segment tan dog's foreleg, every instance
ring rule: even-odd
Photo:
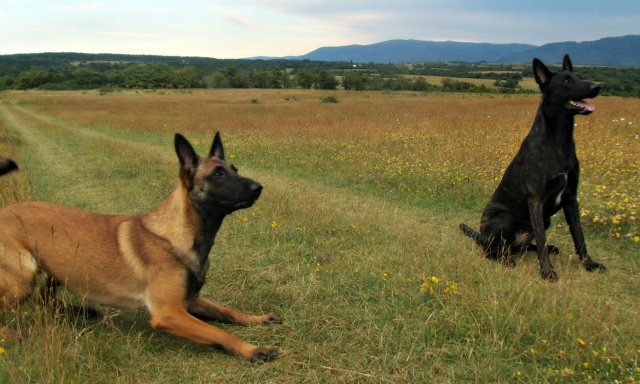
[[[273,347],[259,347],[248,343],[225,331],[198,319],[189,313],[185,302],[184,277],[172,271],[172,273],[157,275],[148,288],[148,309],[151,315],[151,326],[155,329],[165,331],[173,335],[198,343],[218,347],[230,353],[239,355],[250,361],[269,361],[275,359],[278,355],[277,349]],[[195,308],[194,312],[209,318],[238,319],[240,323],[253,323],[257,320],[264,320],[262,316],[252,316],[243,314],[233,310],[210,303],[206,300],[195,297],[190,305]]]
[[[194,316],[200,319],[218,321],[226,323],[236,324],[245,326],[261,324],[282,323],[282,320],[276,315],[272,313],[263,315],[250,315],[230,308],[215,304],[206,299],[199,297],[197,297],[188,304],[187,311]]]
[[[277,349],[273,347],[260,347],[250,344],[227,332],[197,319],[189,314],[183,306],[178,305],[176,306],[159,308],[151,312],[151,326],[155,329],[165,331],[171,334],[197,343],[215,346],[227,351],[241,356],[250,361],[262,360],[263,361],[269,361],[275,359],[278,355]]]

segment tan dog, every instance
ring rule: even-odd
[[[239,176],[235,167],[224,160],[224,152],[220,136],[216,133],[208,158],[200,158],[183,135],[175,134],[175,147],[180,163],[180,184],[163,204],[147,215],[137,216],[95,214],[57,205],[39,202],[18,203],[0,210],[0,297],[4,298],[0,306],[16,305],[33,293],[37,272],[44,271],[54,289],[59,285],[80,296],[96,303],[124,309],[146,308],[151,313],[151,327],[195,342],[214,346],[251,360],[269,361],[279,356],[275,347],[257,347],[200,320],[214,320],[242,325],[280,323],[281,319],[275,314],[254,316],[214,304],[199,296],[209,265],[208,255],[225,216],[236,210],[250,207],[260,195],[263,186],[253,180]]]

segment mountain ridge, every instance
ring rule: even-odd
[[[515,43],[504,44],[486,43],[472,43],[449,41],[440,42],[408,39],[408,40],[397,39],[366,45],[357,44],[333,47],[321,47],[303,55],[281,57],[277,59],[328,61],[345,61],[357,63],[370,63],[393,64],[416,62],[457,62],[528,63],[535,57],[550,63],[559,63],[565,53],[569,53],[574,64],[620,66],[640,66],[640,35],[627,35],[618,37],[606,37],[595,41],[574,42],[570,41],[544,44],[540,46]],[[262,56],[253,59],[276,59]]]

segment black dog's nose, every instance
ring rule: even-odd
[[[263,188],[264,187],[260,184],[256,182],[252,182],[249,187],[250,192],[254,194],[259,195],[261,192]]]
[[[600,90],[600,86],[597,84],[591,84],[590,89],[593,94],[596,95],[598,94]]]

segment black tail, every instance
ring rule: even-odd
[[[482,237],[480,233],[474,230],[462,222],[459,226],[460,228],[464,233],[466,235],[470,237],[474,240],[480,245],[484,247],[486,245],[484,242]]]
[[[0,176],[6,174],[10,172],[18,169],[18,168],[17,164],[13,161],[9,159],[0,158]]]

